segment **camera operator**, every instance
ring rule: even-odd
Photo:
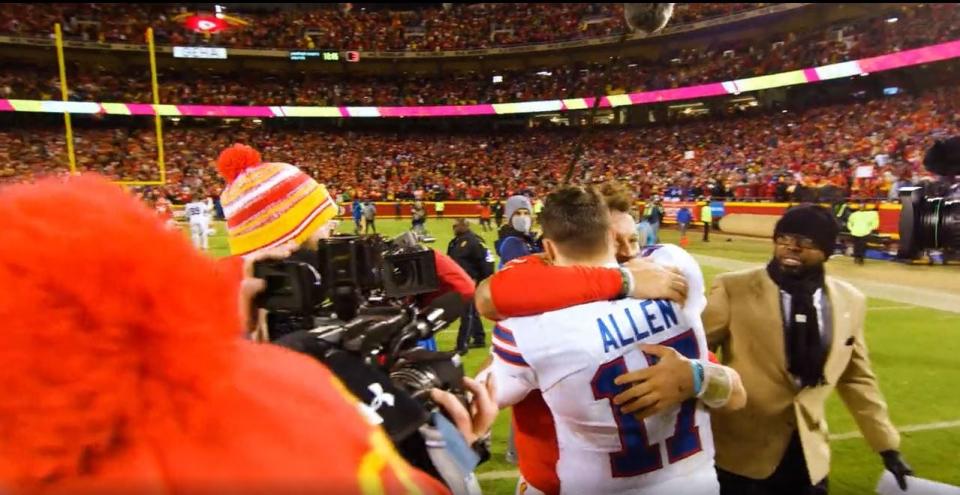
[[[438,481],[413,468],[399,456],[382,430],[358,412],[358,405],[333,375],[315,360],[276,346],[256,344],[240,337],[237,294],[240,277],[229,274],[230,263],[219,264],[192,247],[181,231],[168,230],[154,212],[105,178],[89,175],[0,188],[0,214],[7,220],[0,234],[0,284],[9,289],[0,300],[5,339],[0,349],[0,380],[6,388],[0,399],[0,493],[280,493],[395,494],[448,492]]]
[[[488,387],[464,379],[463,387],[474,396],[472,403],[464,404],[440,390],[430,390],[430,399],[453,420],[453,425],[440,414],[427,412],[413,397],[394,385],[386,374],[365,363],[359,356],[333,350],[312,333],[304,330],[273,334],[271,328],[279,315],[265,315],[263,310],[245,309],[250,329],[257,340],[270,341],[310,355],[323,362],[364,405],[362,410],[381,422],[404,457],[417,467],[442,480],[456,493],[473,493],[480,489],[471,471],[486,454],[488,433],[496,414]],[[316,258],[319,241],[331,236],[337,209],[324,187],[290,164],[262,162],[259,153],[248,146],[237,144],[223,151],[218,160],[218,168],[228,184],[221,197],[228,220],[228,233],[231,250],[246,257],[242,307],[252,308],[253,296],[266,285],[252,276],[255,262],[267,259],[311,260]],[[439,291],[419,297],[421,305],[429,304],[444,293],[453,292],[466,301],[473,297],[474,282],[451,258],[431,249],[439,283]]]

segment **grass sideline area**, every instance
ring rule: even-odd
[[[919,477],[960,486],[960,397],[956,384],[960,382],[960,314],[870,297],[868,303],[866,334],[872,362],[888,404],[893,422],[901,430],[903,455]],[[834,394],[828,402],[827,415],[832,436],[831,495],[855,495],[873,493],[883,468],[880,457],[870,450],[838,396]],[[693,253],[759,264],[767,262],[771,252],[770,241],[735,238],[730,241],[721,233],[712,232],[710,243],[701,243],[699,232],[691,232],[688,250]],[[515,467],[503,461],[509,420],[507,412],[502,412],[494,426],[493,458],[479,469],[479,475],[485,494],[513,494],[516,482]],[[891,283],[903,283],[906,278],[928,280],[936,287],[951,290],[960,278],[953,267],[902,266],[887,262],[869,262],[860,272],[871,278],[886,279]],[[452,219],[431,219],[427,223],[428,231],[438,240],[430,246],[444,252],[452,236]],[[219,256],[229,255],[223,222],[217,222],[217,234],[210,239],[210,255]],[[409,228],[409,220],[381,220],[376,223],[382,235],[393,236]],[[471,350],[464,360],[467,373],[473,375],[487,355],[486,350]],[[840,257],[828,262],[828,271],[842,276],[852,269],[851,259]],[[458,324],[438,335],[440,350],[454,349]],[[473,230],[482,236],[491,250],[497,233],[481,231],[475,224]],[[680,235],[674,230],[661,231],[662,242],[677,243]],[[703,270],[707,283],[724,270],[704,265]],[[352,233],[353,223],[341,222],[339,232]],[[910,277],[901,277],[900,270],[909,270]],[[485,321],[488,342],[491,322]]]

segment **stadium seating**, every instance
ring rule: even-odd
[[[182,104],[285,105],[441,105],[490,103],[592,96],[607,73],[602,66],[569,65],[551,68],[469,74],[366,76],[292,73],[283,77],[248,71],[241,74],[219,74],[182,70],[160,74],[161,102]],[[839,26],[830,26],[782,39],[783,45],[773,46],[779,38],[759,43],[755,40],[744,40],[725,46],[671,53],[659,61],[623,60],[611,70],[606,89],[610,93],[655,90],[742,78],[862,58],[960,38],[960,7],[956,4],[923,4],[906,9],[898,23],[888,23],[884,17],[863,20],[849,25],[843,40],[838,41],[834,30]],[[100,71],[89,65],[75,65],[68,70],[72,101],[148,102],[152,99],[149,79],[140,68],[132,67],[125,73]],[[60,99],[59,80],[54,67],[34,67],[18,64],[0,64],[0,97],[24,99]],[[492,83],[493,74],[502,75],[503,83]],[[718,56],[727,49],[734,50],[731,57]]]
[[[922,154],[935,135],[960,132],[960,87],[933,89],[921,95],[904,94],[869,101],[810,108],[802,112],[750,112],[745,115],[692,120],[678,124],[632,129],[605,130],[588,136],[581,172],[588,171],[587,180],[624,179],[635,185],[642,198],[654,193],[687,198],[711,194],[715,197],[788,199],[808,188],[831,186],[859,197],[887,198],[891,187],[899,181],[917,181],[926,177],[921,165]],[[257,146],[267,159],[295,163],[338,192],[377,199],[410,198],[423,195],[472,200],[487,195],[501,197],[523,190],[544,191],[559,183],[571,158],[578,129],[534,129],[519,133],[468,133],[322,132],[254,126],[213,127],[168,126],[165,142],[169,187],[148,189],[147,194],[164,194],[178,201],[194,190],[216,196],[222,185],[213,165],[218,151],[236,140]],[[122,180],[157,180],[153,129],[76,129],[78,168],[98,171]],[[29,180],[43,174],[67,171],[63,129],[24,129],[0,131],[0,181]],[[849,183],[852,169],[859,165],[876,165],[874,177]],[[878,163],[876,155],[887,155]]]
[[[452,4],[400,12],[357,8],[346,12],[335,4],[321,4],[308,9],[280,10],[264,13],[239,11],[234,14],[248,22],[248,26],[235,28],[219,34],[205,35],[189,32],[174,19],[178,13],[187,12],[185,7],[172,9],[150,4],[32,4],[0,12],[0,34],[47,37],[54,22],[62,22],[67,38],[106,42],[141,43],[146,26],[154,26],[157,42],[172,44],[208,43],[235,48],[315,48],[382,51],[391,50],[454,50],[561,41],[619,34],[625,29],[621,4],[545,4],[487,3],[483,4]],[[746,3],[693,3],[678,5],[673,23],[687,23],[725,15],[766,5]]]

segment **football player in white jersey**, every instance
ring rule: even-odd
[[[198,196],[194,196],[194,201],[185,205],[185,214],[188,218],[193,244],[199,249],[207,250],[209,247],[208,238],[209,240],[212,208],[208,201],[201,200]]]
[[[496,375],[498,402],[503,408],[521,400],[530,392],[539,388],[555,422],[559,456],[556,467],[561,493],[647,493],[706,494],[720,492],[713,465],[713,450],[709,416],[701,401],[689,400],[643,420],[622,412],[612,399],[624,390],[614,380],[628,371],[649,367],[657,357],[643,352],[637,344],[658,344],[675,349],[701,371],[693,381],[699,396],[706,390],[707,374],[726,385],[726,395],[712,398],[713,406],[721,406],[730,399],[736,378],[706,361],[708,349],[698,314],[703,307],[702,275],[690,256],[679,248],[667,246],[648,253],[659,262],[668,261],[699,279],[700,288],[683,308],[667,301],[626,299],[586,304],[527,318],[514,318],[503,321],[494,332],[494,360],[489,372]],[[556,265],[616,266],[615,242],[609,213],[601,196],[594,191],[569,186],[550,195],[542,216],[547,252]]]

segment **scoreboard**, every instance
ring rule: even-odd
[[[297,61],[318,60],[328,62],[336,62],[340,61],[353,62],[357,62],[361,59],[358,51],[347,51],[343,52],[333,51],[307,50],[289,51],[289,59],[292,61]]]

